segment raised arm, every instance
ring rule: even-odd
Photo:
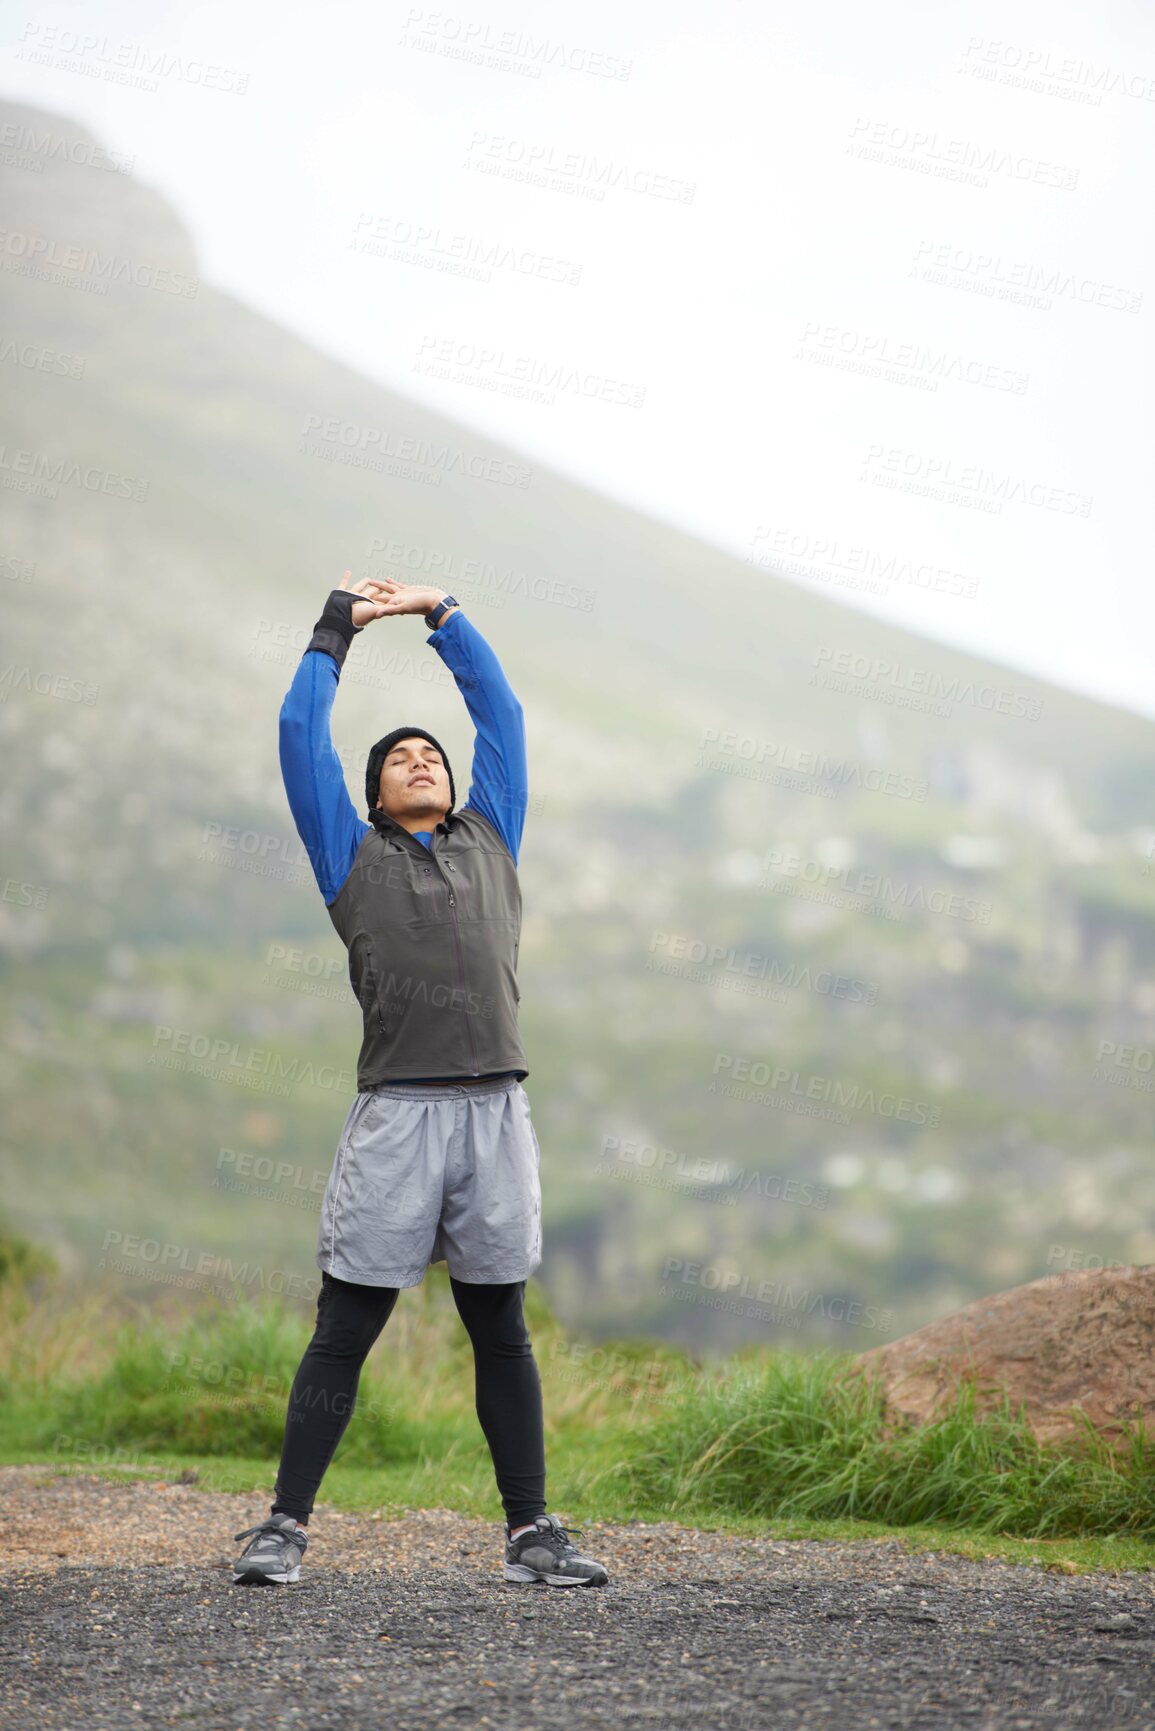
[[[527,761],[523,709],[508,681],[494,650],[457,605],[444,614],[427,639],[453,674],[476,729],[470,789],[463,806],[477,810],[494,827],[517,864],[528,803]],[[441,604],[447,591],[384,578],[378,588],[380,614],[429,613]]]
[[[333,901],[345,881],[369,825],[359,818],[347,791],[343,769],[331,740],[330,717],[341,669],[352,637],[361,627],[353,624],[352,605],[360,598],[351,590],[335,589],[330,594],[282,704],[279,720],[279,755],[285,789],[295,825],[308,854],[326,905]]]
[[[453,610],[427,638],[453,674],[476,729],[470,787],[464,806],[478,810],[495,828],[517,864],[528,802],[526,743],[523,710],[492,647],[460,608]]]

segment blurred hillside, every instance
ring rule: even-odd
[[[134,1287],[145,1292],[163,1269],[230,1255],[314,1281],[318,1199],[347,1107],[361,1024],[344,961],[288,812],[277,761],[278,706],[325,596],[345,567],[450,586],[495,647],[526,709],[533,791],[523,850],[522,1018],[545,1183],[545,1288],[568,1322],[725,1348],[745,1340],[877,1345],[979,1296],[1060,1268],[1155,1261],[1151,1162],[1155,931],[1152,723],[889,627],[602,498],[362,378],[200,279],[192,239],[160,195],[101,161],[99,142],[64,117],[0,104],[24,142],[0,171],[7,219],[0,274],[5,394],[0,546],[6,626],[0,685],[3,780],[3,1162],[13,1220],[80,1273],[137,1233],[181,1253],[133,1251]],[[420,722],[444,740],[463,791],[471,744],[464,707],[416,620],[379,622],[352,647],[335,708],[334,737],[359,809],[367,746],[390,726]],[[198,1074],[177,1048],[215,1043],[219,1078]]]

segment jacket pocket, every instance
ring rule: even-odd
[[[372,939],[366,935],[359,940],[361,944],[361,973],[359,997],[366,1028],[372,1025],[382,1030],[385,1026],[380,999],[380,974]]]

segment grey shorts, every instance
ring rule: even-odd
[[[529,1099],[519,1081],[495,1078],[443,1085],[391,1082],[357,1094],[344,1123],[322,1204],[315,1262],[336,1278],[365,1285],[407,1287],[420,1284],[429,1265],[444,1260],[451,1275],[465,1282],[494,1284],[526,1280],[541,1262],[540,1150],[531,1120]]]

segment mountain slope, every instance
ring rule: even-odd
[[[1155,1008],[1144,974],[1155,948],[1146,846],[1155,730],[1151,722],[902,632],[610,501],[365,379],[196,277],[195,247],[167,201],[131,178],[57,158],[0,170],[11,241],[0,274],[6,348],[1,554],[8,606],[0,723],[8,771],[0,798],[11,888],[0,907],[8,996],[7,1157],[29,1224],[84,1259],[126,1218],[170,1230],[175,1200],[210,1245],[262,1233],[282,1261],[308,1257],[306,1217],[282,1198],[223,1201],[211,1182],[221,1148],[245,1147],[325,1168],[346,1101],[340,1089],[295,1082],[289,1096],[154,1063],[178,1030],[351,1069],[359,1029],[340,954],[287,810],[276,757],[277,710],[313,621],[345,566],[451,586],[497,649],[527,711],[533,796],[522,862],[524,1019],[546,1164],[552,1254],[541,1274],[575,1315],[720,1340],[794,1327],[786,1311],[721,1312],[705,1289],[672,1294],[659,1272],[670,1256],[816,1289],[806,1328],[855,1344],[831,1299],[870,1303],[913,1327],[985,1290],[1038,1274],[1052,1244],[1142,1260],[1144,1092],[1092,1078],[1101,1041],[1145,1049]],[[423,723],[445,741],[463,788],[470,744],[463,706],[412,619],[377,623],[352,648],[335,708],[334,733],[358,807],[368,744],[397,722]],[[788,1078],[769,1100],[711,1093],[719,1057],[771,1062],[813,1097],[833,1081],[875,1099],[839,1119],[802,1113]],[[773,1179],[779,1189],[667,1182],[619,1153],[628,1140]],[[888,675],[842,690],[814,680],[844,652],[935,680],[940,705],[902,707]],[[79,143],[95,141],[65,117],[2,105],[4,121]],[[872,983],[875,996],[848,1000],[796,981],[831,973]],[[829,1190],[823,1209],[782,1200],[789,1179]],[[1111,1165],[1128,1202],[1103,1200],[1085,1174]],[[876,1105],[887,1092],[926,1107],[921,1127]],[[753,994],[768,957],[788,983]],[[889,910],[849,882],[890,884]],[[317,962],[314,976],[285,962],[294,944]],[[35,241],[53,274],[23,274]],[[712,946],[720,965],[693,973],[695,949]],[[337,459],[383,451],[378,469]]]

